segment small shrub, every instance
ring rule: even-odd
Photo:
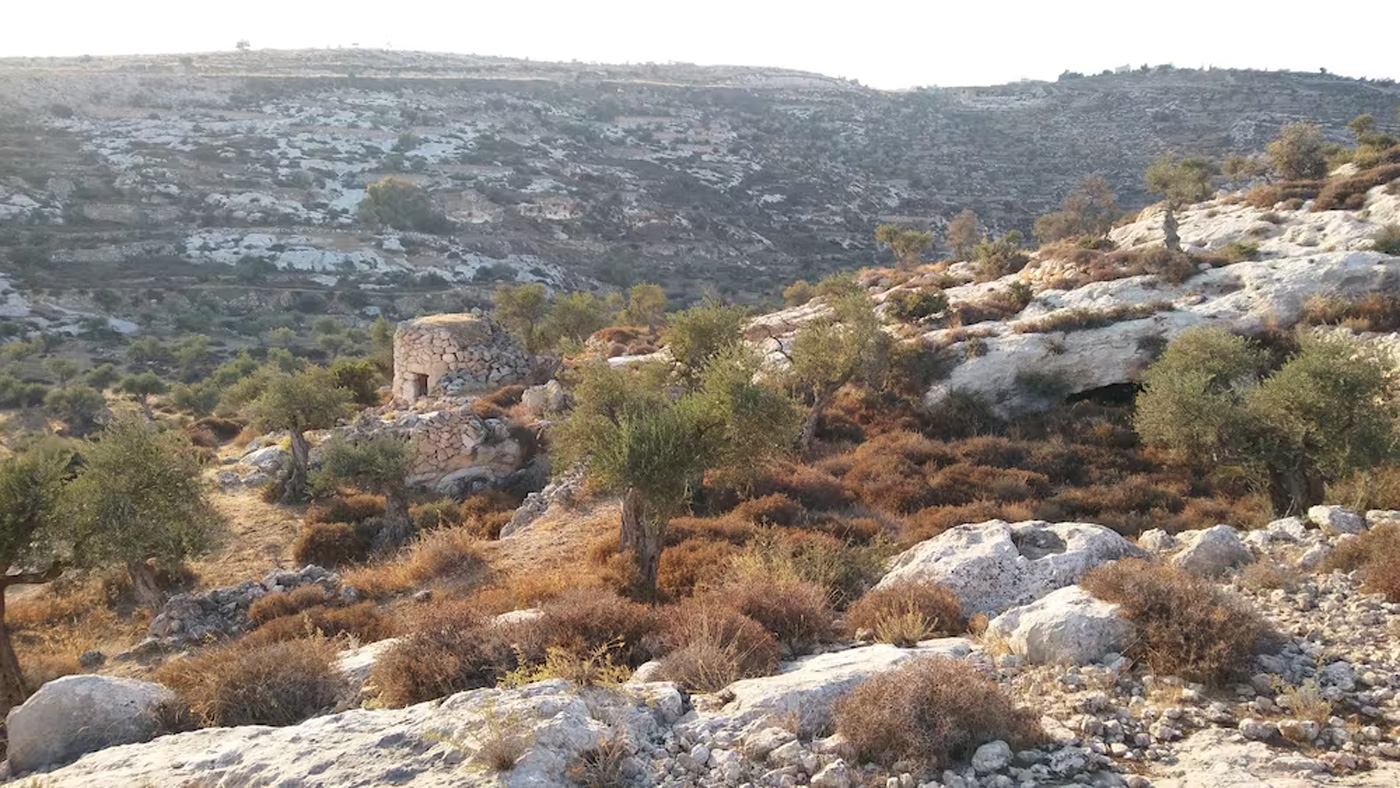
[[[466,528],[456,527],[431,532],[423,536],[391,560],[367,566],[353,568],[345,574],[345,581],[366,597],[380,599],[429,583],[448,581],[455,586],[474,586],[486,576],[486,564],[478,547],[476,535]]]
[[[226,727],[244,725],[292,725],[331,708],[345,688],[345,680],[336,668],[337,648],[324,638],[309,638],[275,643],[251,645],[235,644],[211,649],[161,666],[155,673],[156,680],[174,690],[203,726]]]
[[[1384,524],[1355,537],[1341,541],[1323,566],[1328,570],[1350,572],[1360,570],[1363,583],[1363,590],[1369,593],[1383,594],[1392,602],[1400,601],[1400,525]]]
[[[900,634],[899,626],[912,623],[917,619],[923,623],[922,631],[926,632],[919,640],[941,633],[947,635],[955,634],[963,630],[960,600],[950,590],[938,584],[917,582],[905,582],[869,592],[852,604],[846,614],[845,623],[849,632],[871,631],[883,642],[897,642],[880,636],[882,623],[890,636]],[[908,617],[900,622],[899,617]]]
[[[907,322],[917,322],[923,319],[944,311],[948,305],[948,298],[941,291],[929,290],[913,290],[901,289],[890,294],[885,303],[890,314],[897,319]]]
[[[1369,190],[1377,186],[1381,186],[1400,178],[1400,163],[1384,165],[1365,170],[1347,178],[1335,178],[1328,180],[1318,193],[1312,211],[1343,210],[1357,210],[1363,207]]]
[[[615,660],[616,652],[622,647],[622,641],[618,640],[585,653],[554,646],[547,647],[545,661],[539,664],[523,665],[501,678],[501,686],[517,687],[545,680],[560,679],[567,680],[579,687],[614,686],[625,682],[632,674],[632,670]]]
[[[770,574],[743,574],[736,577],[718,592],[726,602],[762,625],[794,654],[805,653],[834,634],[834,614],[826,591],[816,583],[796,578],[777,577]]]
[[[344,522],[308,522],[302,529],[293,547],[293,558],[299,565],[314,564],[327,568],[334,568],[344,564],[364,561],[368,557],[371,544],[370,535],[360,528]]]
[[[1067,332],[1100,328],[1120,322],[1139,319],[1174,308],[1170,301],[1154,301],[1142,303],[1125,304],[1114,307],[1096,310],[1077,308],[1057,311],[1038,319],[1021,321],[1013,329],[1018,333],[1045,333],[1053,331]]]
[[[777,466],[755,484],[754,495],[781,493],[796,501],[806,509],[814,511],[828,511],[843,508],[851,502],[851,493],[847,486],[837,479],[810,466],[784,463]]]
[[[287,592],[269,594],[253,602],[248,611],[249,619],[256,625],[264,624],[274,619],[292,615],[313,607],[334,603],[335,598],[319,585],[307,584]]]
[[[1039,734],[1033,711],[1017,707],[998,685],[967,662],[943,657],[927,657],[911,661],[865,681],[835,706],[834,725],[862,760],[891,766],[900,761],[914,762],[930,769],[970,757],[976,748],[995,739],[1009,742],[1014,750],[1034,742]]]
[[[635,667],[651,658],[650,648],[652,637],[660,626],[658,614],[650,607],[621,597],[610,591],[595,589],[571,589],[544,603],[541,607],[543,614],[536,624],[539,638],[546,646],[560,648],[578,655],[587,655],[605,646],[616,644],[615,654],[625,664]]]
[[[522,656],[543,655],[529,625],[498,626],[476,608],[466,603],[456,602],[436,605],[418,616],[410,632],[377,660],[371,672],[371,680],[379,693],[379,700],[389,707],[400,707],[435,699],[466,690],[492,686],[502,677],[519,668]]]
[[[689,596],[701,589],[717,584],[727,572],[731,561],[740,553],[740,549],[731,543],[704,538],[690,538],[665,548],[662,554],[658,577],[658,587],[669,599]],[[606,542],[615,549],[617,541],[616,537],[611,537]]]
[[[1257,243],[1244,241],[1232,241],[1220,249],[1219,254],[1223,261],[1230,264],[1246,261],[1257,260],[1259,256],[1259,247]]]
[[[1400,256],[1400,224],[1391,223],[1386,225],[1372,237],[1372,248],[1381,253],[1394,256]]]
[[[1263,185],[1255,188],[1246,194],[1245,200],[1250,206],[1261,209],[1270,209],[1279,203],[1295,203],[1290,206],[1290,210],[1296,210],[1303,202],[1316,198],[1323,187],[1323,181],[1308,180],[1306,181],[1288,181],[1280,183]]]
[[[1255,591],[1276,590],[1295,591],[1301,580],[1301,575],[1295,568],[1277,563],[1271,560],[1259,560],[1244,567],[1239,574],[1239,581],[1242,587]]]
[[[732,512],[732,516],[755,525],[768,525],[793,526],[804,513],[802,506],[786,495],[775,493],[741,502]]]
[[[372,602],[365,601],[354,605],[325,605],[312,607],[266,622],[245,637],[247,645],[258,645],[307,638],[327,638],[338,639],[346,635],[361,643],[376,642],[394,636],[394,627]]]
[[[1122,614],[1136,625],[1139,635],[1127,654],[1146,663],[1157,674],[1179,676],[1209,684],[1220,684],[1248,670],[1254,654],[1274,635],[1268,624],[1256,613],[1216,588],[1213,584],[1172,566],[1128,558],[1091,570],[1079,584],[1101,599],[1120,605]]]
[[[624,766],[630,754],[626,738],[620,736],[603,740],[597,747],[580,751],[566,771],[566,776],[575,784],[585,788],[623,788],[627,783],[624,776]]]
[[[697,599],[684,602],[673,611],[661,640],[666,653],[661,662],[660,674],[666,680],[678,682],[693,692],[717,692],[737,680],[767,675],[777,668],[778,648],[775,638],[759,623],[728,606],[714,601]]]
[[[385,512],[385,502],[382,496],[358,494],[353,496],[332,498],[329,502],[316,504],[308,508],[305,520],[309,523],[342,523],[357,524],[374,517],[382,517]]]

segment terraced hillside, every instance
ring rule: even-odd
[[[572,287],[652,280],[684,301],[709,289],[746,300],[770,296],[796,278],[878,261],[870,229],[884,220],[940,227],[960,209],[973,208],[990,230],[1024,229],[1087,173],[1104,174],[1127,208],[1147,202],[1140,175],[1151,158],[1168,151],[1215,155],[1258,150],[1287,122],[1306,119],[1345,140],[1345,122],[1364,112],[1390,119],[1400,87],[1317,74],[1157,69],[993,87],[884,92],[817,75],[769,69],[559,64],[422,53],[328,50],[108,58],[0,60],[0,254],[26,277],[21,288],[66,292],[77,310],[95,282],[129,300],[156,286],[246,300],[256,308],[288,306],[287,291],[367,289],[373,299],[399,294],[418,304],[428,292],[519,279]],[[447,219],[427,233],[380,233],[355,218],[366,186],[392,174],[420,185]]]

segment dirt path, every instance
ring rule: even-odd
[[[508,538],[483,543],[483,552],[501,582],[523,573],[534,572],[544,573],[573,569],[586,573],[589,547],[595,542],[617,532],[620,504],[616,500],[587,501],[577,508],[551,512]]]
[[[198,574],[200,587],[205,589],[234,585],[244,581],[260,579],[275,568],[295,568],[291,553],[304,513],[302,507],[283,507],[263,502],[260,490],[254,489],[216,492],[213,497],[214,506],[225,517],[227,528],[219,545],[210,555],[193,562],[191,566]]]

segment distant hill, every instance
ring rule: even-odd
[[[235,270],[316,288],[358,283],[400,288],[429,273],[444,285],[530,278],[570,287],[660,281],[675,298],[694,298],[707,288],[737,299],[773,296],[789,281],[882,260],[871,239],[874,225],[894,220],[940,228],[959,210],[972,207],[992,230],[1026,229],[1085,174],[1106,176],[1127,208],[1146,203],[1140,175],[1151,159],[1165,152],[1223,154],[1260,150],[1284,123],[1309,119],[1342,141],[1347,120],[1365,112],[1389,122],[1400,97],[1397,85],[1315,74],[1163,68],[999,86],[885,92],[818,75],[770,68],[570,64],[407,52],[320,50],[0,61],[0,259],[41,242],[48,265],[32,283],[49,287],[195,285]],[[453,225],[437,235],[377,235],[353,218],[365,185],[396,174],[425,188]]]

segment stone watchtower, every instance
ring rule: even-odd
[[[533,362],[530,356],[504,328],[489,319],[466,314],[444,314],[409,320],[398,324],[394,339],[394,374],[392,387],[395,400],[404,405],[427,396],[454,396],[488,393],[506,385],[528,382],[533,372]]]

